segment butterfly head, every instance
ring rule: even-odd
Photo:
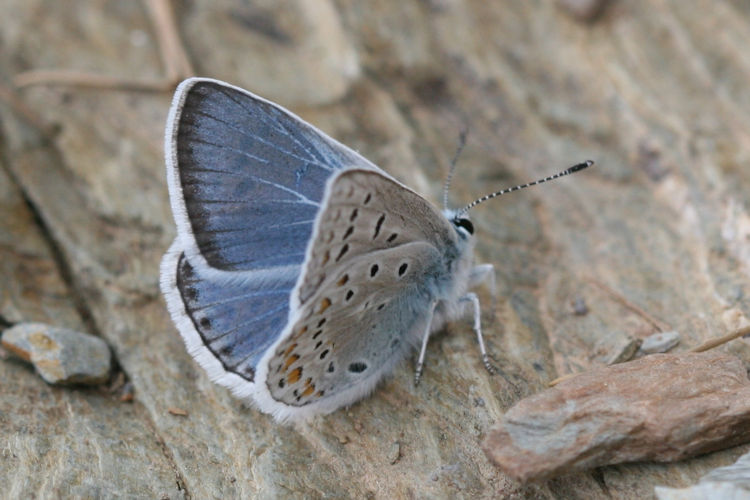
[[[467,216],[461,216],[463,217],[453,218],[452,223],[460,235],[467,238],[474,234],[474,228],[473,224]]]
[[[457,234],[461,240],[468,240],[472,238],[474,233],[474,226],[467,213],[460,213],[456,210],[447,209],[443,211],[444,216],[448,219],[454,228]]]

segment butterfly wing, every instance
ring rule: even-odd
[[[300,274],[327,182],[338,171],[354,167],[379,171],[371,163],[282,108],[243,90],[215,80],[191,79],[182,83],[176,92],[167,123],[165,150],[170,198],[178,235],[162,261],[161,284],[171,314],[192,354],[209,373],[212,379],[231,388],[240,396],[252,395],[258,361],[279,336],[288,323],[291,306],[290,299]]]
[[[282,419],[307,414],[330,411],[352,402],[366,394],[421,337],[430,324],[434,302],[451,279],[451,267],[458,257],[457,235],[443,215],[420,196],[384,175],[372,171],[350,170],[340,173],[334,178],[317,225],[305,270],[297,291],[297,314],[284,334],[259,365],[269,393],[269,406]]]
[[[231,271],[242,271],[302,264],[327,179],[337,170],[353,167],[378,169],[362,157],[280,107],[238,88],[214,80],[190,79],[181,84],[175,95],[167,126],[165,149],[171,202],[178,228],[178,237],[189,259],[203,261],[213,268]]]

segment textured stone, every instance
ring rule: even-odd
[[[125,404],[103,390],[76,390],[47,384],[24,364],[10,359],[0,362],[0,426],[2,434],[2,448],[0,452],[0,481],[3,499],[56,498],[183,498],[178,477],[161,447],[142,405],[129,403]]]
[[[559,5],[573,17],[581,21],[589,22],[595,20],[602,12],[610,0],[558,0]]]
[[[89,390],[74,390],[45,383],[27,363],[18,361],[4,349],[0,349],[0,471],[1,497],[9,499],[45,498],[182,498],[180,479],[161,446],[148,414],[138,401],[122,405],[117,396],[101,387]],[[19,189],[0,168],[0,247],[0,319],[11,319],[15,322],[28,318],[64,324],[72,328],[83,329],[84,324],[76,309],[69,286],[63,278],[47,243],[45,232],[37,224]]]
[[[604,465],[636,461],[673,461],[750,441],[750,384],[743,364],[735,356],[714,352],[672,355],[656,354],[634,361],[584,373],[563,381],[552,388],[520,401],[505,413],[500,422],[486,437],[483,447],[489,458],[506,473],[522,481],[536,480]]]
[[[32,363],[41,377],[47,382],[53,384],[76,384],[95,385],[105,382],[109,377],[111,362],[111,355],[107,344],[100,338],[72,330],[39,323],[20,323],[4,331],[2,335],[2,347],[25,361]]]
[[[634,336],[617,331],[604,335],[594,348],[593,353],[593,358],[597,361],[607,365],[621,363],[630,360],[638,350],[642,341]]]

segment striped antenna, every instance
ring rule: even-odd
[[[451,163],[449,171],[446,177],[444,185],[443,198],[444,209],[448,210],[448,195],[451,183],[455,170],[458,159],[466,143],[468,128],[464,128],[460,134],[458,147]]]
[[[594,162],[589,160],[575,165],[561,172],[533,182],[516,186],[498,191],[484,196],[474,201],[456,212],[455,218],[459,218],[477,205],[491,199],[505,194],[549,181],[577,172],[592,166]]]

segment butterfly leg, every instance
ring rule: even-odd
[[[493,309],[497,298],[497,283],[495,269],[492,264],[481,264],[472,268],[469,277],[469,288],[473,288],[481,284],[485,284],[489,289],[493,303]]]
[[[486,349],[481,327],[481,311],[479,299],[476,294],[470,292],[459,299],[459,302],[470,303],[473,307],[474,325],[473,327],[477,336],[483,363],[485,367],[490,374],[494,373],[494,369],[491,364],[489,356]],[[494,271],[491,265],[490,268]]]
[[[422,342],[417,364],[415,372],[415,385],[418,385],[420,381],[424,365],[424,361],[426,353],[427,344],[432,330],[432,319],[437,302],[434,302],[431,307],[430,316],[427,322],[427,326],[422,338]]]
[[[491,322],[493,322],[495,318],[497,299],[497,280],[494,265],[490,264],[481,264],[473,267],[469,275],[469,283],[468,288],[473,289],[482,284],[486,285],[490,292],[491,304],[488,313]]]

